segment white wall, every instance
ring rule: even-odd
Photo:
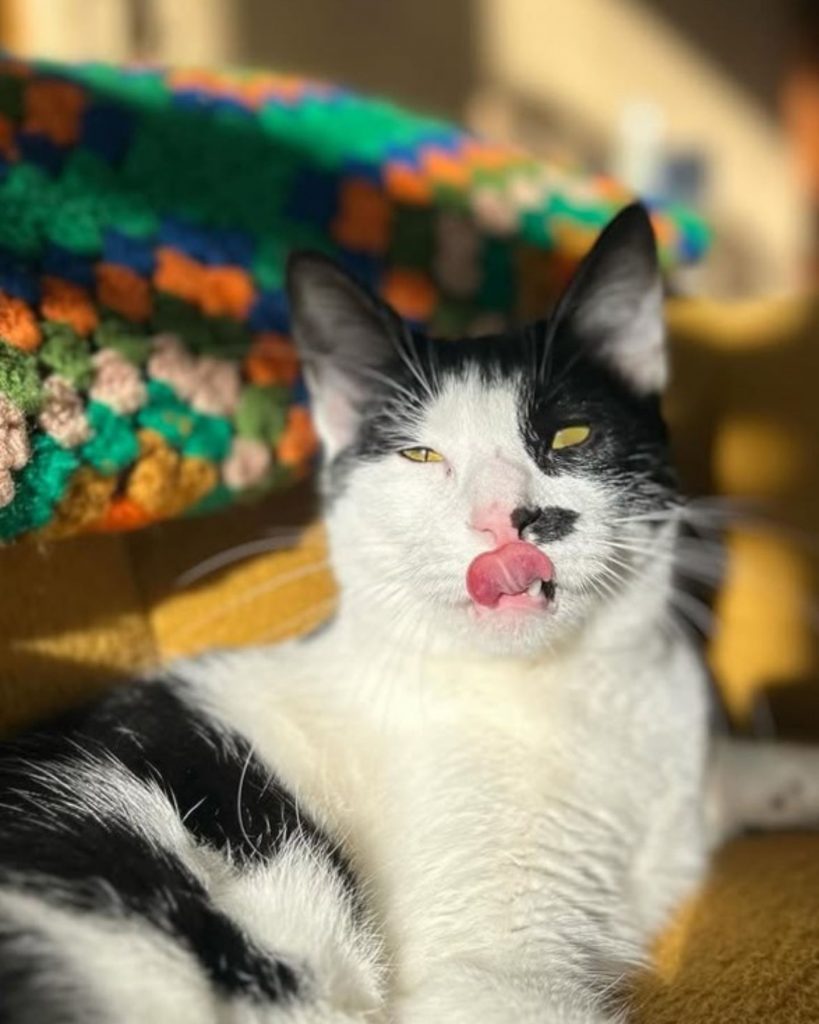
[[[575,121],[586,137],[609,138],[625,102],[646,97],[658,102],[665,114],[669,141],[676,145],[694,145],[705,151],[711,162],[710,206],[720,231],[714,278],[716,291],[787,291],[798,283],[810,226],[803,200],[797,189],[786,141],[773,116],[731,81],[683,36],[641,5],[625,0],[479,0],[484,90],[478,109],[516,135],[539,103],[547,111],[558,108],[563,122]],[[527,110],[527,118],[516,117],[515,110]]]

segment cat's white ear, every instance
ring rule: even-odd
[[[607,225],[578,269],[555,313],[561,325],[568,325],[580,344],[588,346],[589,352],[599,357],[637,392],[643,394],[659,393],[666,384],[668,369],[663,310],[663,289],[653,229],[645,207],[636,203],[625,208]]]
[[[400,329],[398,319],[389,308],[369,293],[329,258],[317,253],[301,252],[290,256],[287,271],[287,288],[293,336],[303,364],[306,383],[311,396],[313,416],[327,458],[332,458],[354,439],[360,421],[362,408],[376,388],[379,372],[395,354],[395,332]]]

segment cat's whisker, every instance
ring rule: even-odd
[[[344,360],[339,360],[339,366],[347,366],[358,375],[382,385],[402,398],[411,406],[423,411],[423,402],[419,395],[388,375],[371,366],[363,366],[356,363],[349,363]]]
[[[681,507],[677,507],[667,510],[657,510],[646,512],[632,514],[627,516],[616,517],[611,521],[616,525],[624,525],[650,523],[676,523],[680,521],[684,518],[683,512]]]
[[[650,561],[667,564],[676,574],[678,578],[706,586],[711,591],[717,591],[729,581],[734,585],[757,586],[770,597],[776,597],[777,587],[771,581],[769,576],[744,559],[730,559],[722,546],[714,542],[702,542],[706,548],[705,553],[699,553],[695,550],[681,552],[663,552],[637,546],[631,547],[618,543],[611,545],[625,554],[635,554],[643,558],[643,563]],[[799,614],[810,629],[819,632],[819,604],[812,602],[802,603]],[[713,617],[710,607],[692,594],[675,588],[675,594],[683,593],[687,602],[698,600],[703,607],[708,609],[708,614]],[[697,622],[697,627],[702,628],[702,622]],[[709,549],[714,552],[713,556],[708,554]]]
[[[403,363],[421,387],[425,396],[432,401],[435,396],[429,381],[424,374],[417,357],[417,349],[411,332],[405,323],[401,339],[394,339],[394,348]],[[410,355],[410,351],[415,353],[415,358]]]
[[[690,594],[676,588],[669,594],[669,601],[674,608],[694,625],[704,636],[708,636],[712,632],[715,620],[713,612],[707,604]]]
[[[183,640],[188,640],[199,633],[206,627],[237,611],[255,599],[269,594],[283,587],[307,577],[326,573],[330,565],[327,558],[321,560],[285,573],[274,574],[255,586],[246,588],[227,602],[186,624],[173,635],[172,646]]]
[[[634,548],[618,545],[611,548],[611,552],[617,552],[622,556],[628,556],[637,565],[644,565],[650,561],[655,563],[660,562],[676,566],[682,572],[692,569],[705,573],[710,573],[716,580],[721,580],[724,574],[726,565],[726,559],[707,552],[688,551],[678,552],[671,552],[659,550],[650,551],[639,548]]]
[[[817,532],[799,528],[772,515],[757,503],[740,499],[715,497],[700,499],[691,499],[679,505],[679,522],[690,525],[694,530],[724,535],[728,532],[735,534],[767,534],[787,540],[814,555],[819,554],[819,536]],[[655,513],[646,513],[620,517],[612,521],[618,525],[626,525],[663,520],[663,515]],[[679,539],[684,543],[704,540],[695,536],[686,535]]]
[[[275,643],[295,632],[297,636],[305,626],[305,628],[314,623],[318,626],[324,621],[331,616],[338,606],[338,600],[335,596],[312,604],[302,609],[296,614],[276,621],[276,626],[262,634],[256,642],[263,644]]]
[[[241,835],[257,857],[261,857],[261,852],[257,843],[252,840],[247,831],[244,821],[244,810],[242,800],[242,796],[247,773],[254,756],[253,746],[249,746],[247,755],[242,768],[237,788],[235,807],[237,819]]]
[[[228,566],[264,553],[284,550],[303,551],[314,550],[298,546],[298,542],[303,535],[303,530],[294,531],[278,536],[258,538],[223,550],[201,561],[178,576],[174,585],[179,589],[183,589],[202,579]],[[323,550],[320,546],[316,546],[315,551]]]
[[[441,363],[438,350],[438,343],[431,340],[427,342],[425,349],[426,357],[426,365],[432,394],[436,395],[440,394],[442,390],[441,375]]]
[[[666,543],[642,543],[638,540],[607,538],[602,543],[615,549],[639,555],[650,557],[660,554],[675,558],[685,557],[702,558],[709,558],[713,561],[725,560],[726,549],[722,543],[699,539],[685,538],[680,538],[675,541],[674,549],[669,549]]]

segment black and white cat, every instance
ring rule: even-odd
[[[680,513],[658,400],[666,375],[660,281],[650,223],[642,207],[632,206],[607,227],[550,320],[500,337],[438,343],[409,332],[393,314],[322,257],[297,256],[288,275],[292,314],[324,445],[328,527],[341,596],[337,617],[314,637],[285,646],[218,654],[178,665],[162,679],[134,684],[2,748],[0,756],[0,1023],[5,1024],[385,1024],[605,1024],[622,1018],[610,1003],[614,984],[636,963],[670,911],[700,880],[712,843],[743,824],[803,823],[819,812],[819,769],[811,751],[709,744],[705,675],[696,648],[674,624],[670,602]]]

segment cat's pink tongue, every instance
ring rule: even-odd
[[[476,604],[491,607],[495,606],[503,595],[523,595],[535,581],[550,581],[555,570],[549,558],[533,545],[522,541],[515,541],[476,557],[468,567],[466,581],[469,595]]]

